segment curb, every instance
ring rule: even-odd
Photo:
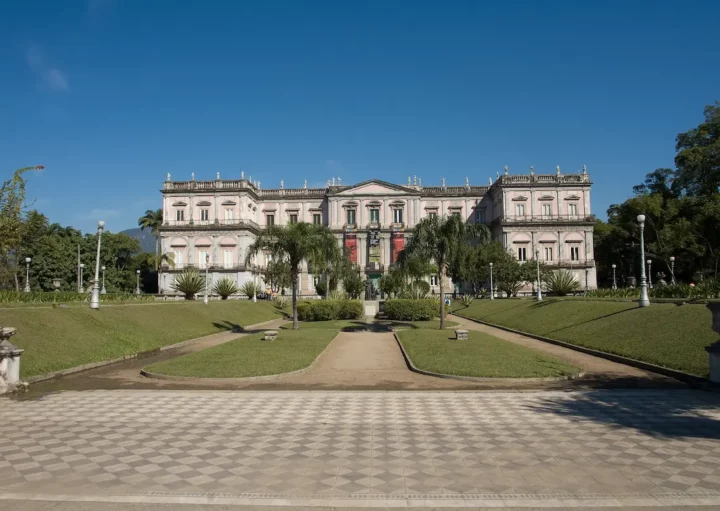
[[[404,359],[409,369],[414,372],[428,376],[449,379],[482,383],[495,382],[501,383],[506,382],[523,382],[534,383],[553,382],[566,381],[578,379],[583,377],[585,373],[581,371],[575,375],[558,377],[513,378],[501,377],[496,378],[490,377],[479,377],[452,375],[441,373],[437,373],[417,368],[407,354],[402,344],[397,335],[397,333],[393,332],[394,337],[402,353]]]
[[[542,341],[615,362],[670,377],[690,385],[694,387],[707,388],[710,384],[709,380],[699,376],[684,372],[610,353],[597,350],[542,336],[518,330],[462,315],[455,312],[452,314],[464,319],[477,323]]]
[[[235,333],[238,335],[247,335],[247,330],[259,328],[266,323],[276,320],[270,320],[268,321],[244,327],[242,331],[232,330],[228,330],[172,344],[107,360],[82,365],[62,370],[35,376],[25,379],[24,382],[28,384],[38,383],[57,379],[78,373],[89,371],[98,368],[121,363],[130,360],[140,359],[170,350],[180,348],[218,334]]]

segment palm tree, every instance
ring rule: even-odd
[[[159,256],[160,249],[159,248],[159,230],[163,222],[163,213],[161,208],[156,210],[146,210],[145,214],[138,219],[138,226],[143,230],[148,227],[155,238],[156,238],[155,261],[155,269],[157,272],[159,261],[160,261]]]
[[[317,254],[329,250],[330,243],[337,245],[337,241],[329,229],[324,226],[319,226],[302,222],[281,227],[270,226],[260,232],[254,242],[248,249],[246,260],[246,264],[251,264],[252,259],[261,252],[266,252],[272,255],[273,261],[286,261],[290,267],[290,272],[292,293],[293,329],[299,329],[297,309],[297,293],[298,277],[302,261],[307,261],[318,258]]]
[[[440,330],[445,327],[445,297],[443,281],[449,267],[462,252],[462,245],[474,238],[484,242],[490,238],[490,232],[484,224],[465,224],[458,214],[445,217],[439,218],[435,216],[423,218],[413,229],[412,236],[405,249],[405,257],[409,260],[418,257],[427,261],[433,261],[437,266],[437,279],[440,290]]]

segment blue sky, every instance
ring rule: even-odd
[[[242,169],[265,187],[300,186],[304,178],[317,185],[338,174],[346,184],[375,177],[403,184],[411,174],[422,178],[424,184],[458,183],[484,184],[507,164],[512,172],[553,172],[556,165],[569,174],[586,164],[593,179],[593,211],[604,219],[607,205],[624,200],[650,170],[673,165],[675,135],[701,123],[703,106],[720,99],[720,56],[716,21],[720,19],[720,1],[585,2],[377,1],[354,2],[134,0],[27,0],[0,4],[0,178],[18,167],[43,163],[47,169],[29,176],[28,197],[53,220],[89,231],[101,217],[112,231],[133,227],[145,209],[160,207],[160,187],[168,171],[176,179],[212,179],[219,170],[223,178],[238,178]]]

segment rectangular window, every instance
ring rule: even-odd
[[[570,203],[568,206],[570,216],[577,216],[578,212],[578,208],[576,203]]]
[[[313,224],[316,225],[321,225],[322,223],[322,218],[321,214],[316,213],[314,214],[313,215]]]
[[[289,217],[289,223],[292,224],[296,224],[298,220],[298,215],[296,214],[290,214]]]
[[[227,269],[232,268],[233,264],[233,251],[231,250],[225,250],[224,253],[223,263],[225,268]]]
[[[267,214],[266,217],[266,225],[269,226],[274,226],[274,214]]]
[[[176,221],[184,221],[184,210],[176,210]]]
[[[542,212],[543,216],[548,217],[550,217],[552,214],[552,205],[550,204],[543,204],[542,207]]]
[[[518,261],[526,261],[527,259],[527,249],[524,247],[519,247],[518,250]]]
[[[348,209],[346,213],[347,217],[347,225],[355,225],[356,221],[356,210],[354,209]]]
[[[206,268],[208,264],[208,251],[204,251],[200,250],[202,251],[198,251],[198,267],[202,269]]]
[[[173,259],[175,266],[175,268],[180,269],[184,268],[183,267],[183,258],[184,254],[181,252],[173,252]]]
[[[578,261],[580,260],[579,253],[579,246],[571,246],[570,249],[571,260],[574,261]]]
[[[229,222],[233,221],[234,214],[234,210],[231,208],[226,208],[225,211],[225,220]]]
[[[428,213],[428,217],[432,219],[437,217],[437,212],[433,211],[432,211]]]
[[[552,261],[553,259],[553,248],[551,247],[545,247],[544,249],[545,257],[545,261]]]
[[[201,212],[201,221],[208,221],[209,219],[209,210],[207,209],[202,209]]]
[[[516,216],[519,217],[524,217],[525,215],[525,205],[523,204],[516,204]]]
[[[476,210],[475,213],[475,222],[478,223],[484,224],[485,222],[485,211],[484,209],[482,210]]]
[[[430,285],[433,286],[437,286],[437,276],[434,276],[434,275],[430,277]]]
[[[403,209],[398,208],[393,210],[393,221],[394,223],[399,224],[403,223]]]
[[[380,222],[379,218],[380,212],[380,210],[376,208],[371,208],[370,211],[370,223],[379,224]]]

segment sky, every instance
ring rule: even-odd
[[[377,178],[401,184],[414,174],[426,185],[469,183],[483,186],[507,165],[512,173],[553,173],[558,164],[564,173],[575,173],[586,164],[592,179],[592,210],[604,219],[608,205],[624,201],[648,172],[660,167],[673,167],[675,135],[702,123],[704,106],[720,99],[720,1],[577,2],[553,1],[344,1],[26,0],[0,3],[0,179],[7,179],[16,168],[41,164],[46,168],[28,176],[28,201],[54,221],[90,232],[101,218],[112,232],[134,227],[146,209],[161,208],[160,189],[168,171],[175,180],[216,178],[238,179],[242,170],[265,188],[288,187],[321,186],[334,175],[347,184]]]

